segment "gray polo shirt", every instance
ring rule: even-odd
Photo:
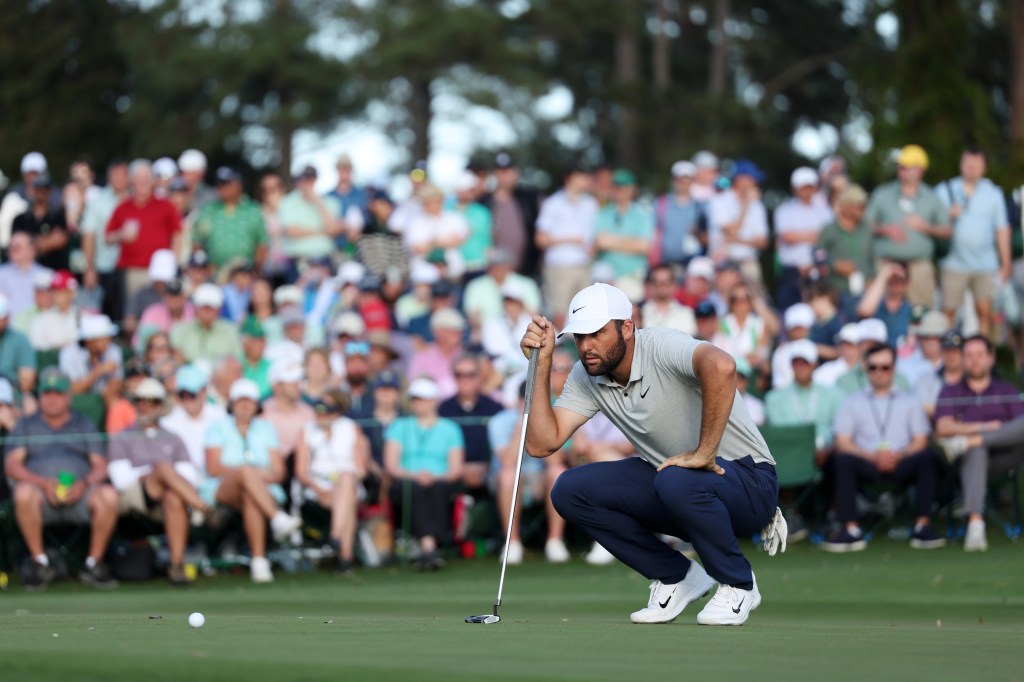
[[[569,410],[589,418],[600,411],[617,427],[635,447],[642,458],[656,467],[669,457],[696,449],[699,442],[703,405],[701,386],[693,367],[693,353],[702,342],[680,331],[662,328],[636,330],[634,354],[628,383],[623,387],[608,376],[590,377],[579,361],[573,368],[555,407]],[[775,464],[766,444],[752,420],[739,393],[734,391],[732,410],[719,447],[718,456],[729,461],[750,455],[755,463]]]
[[[927,416],[921,403],[913,394],[895,389],[887,397],[876,396],[870,388],[851,394],[845,399],[836,415],[834,426],[835,435],[850,435],[858,447],[871,452],[881,449],[899,450],[908,446],[915,435],[928,435],[931,429]]]
[[[69,472],[77,478],[83,478],[91,471],[90,454],[105,455],[105,449],[101,434],[88,418],[78,413],[72,412],[68,421],[57,430],[49,426],[39,414],[20,419],[6,441],[6,454],[23,447],[27,449],[25,466],[37,475],[49,478],[57,478],[61,472]]]

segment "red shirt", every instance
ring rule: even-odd
[[[121,203],[115,210],[108,223],[105,232],[108,234],[120,231],[127,221],[134,220],[139,224],[138,234],[133,242],[121,242],[118,268],[148,268],[153,253],[158,250],[171,248],[173,236],[181,230],[181,217],[177,209],[167,200],[152,197],[145,203],[140,205],[130,198]]]
[[[380,300],[373,300],[362,305],[359,310],[360,314],[363,318],[367,330],[390,330],[392,321],[390,312],[386,304]]]

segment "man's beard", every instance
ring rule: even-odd
[[[620,364],[624,357],[626,352],[626,347],[621,330],[618,330],[618,337],[616,342],[609,350],[596,367],[592,367],[585,362],[587,356],[584,356],[583,366],[589,375],[594,376],[607,375],[616,367]]]

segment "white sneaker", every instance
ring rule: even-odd
[[[715,584],[698,562],[692,562],[684,580],[674,584],[666,584],[659,580],[652,582],[650,586],[651,593],[647,607],[631,614],[630,619],[633,623],[642,624],[668,623],[676,619],[688,604],[708,594]]]
[[[521,541],[513,541],[508,543],[507,550],[507,565],[518,565],[523,562],[524,554],[524,549]],[[503,551],[499,556],[499,561],[501,561],[505,556],[503,547]]]
[[[749,591],[726,585],[720,585],[715,595],[697,616],[697,623],[703,625],[741,625],[746,622],[750,612],[759,606],[761,599],[755,578],[753,582],[753,588]]]
[[[545,556],[548,562],[553,563],[563,563],[570,560],[570,554],[563,541],[557,538],[547,539],[545,546]]]
[[[301,528],[302,522],[300,518],[288,514],[282,511],[277,511],[270,521],[271,530],[274,538],[277,542],[282,542],[289,537],[292,532]]]
[[[967,552],[986,551],[988,547],[986,533],[986,528],[984,520],[974,520],[968,522],[964,544],[964,550]]]
[[[272,583],[274,579],[269,560],[264,557],[253,557],[250,564],[251,581],[255,583]]]
[[[608,565],[615,562],[616,558],[605,548],[599,542],[594,542],[590,552],[586,555],[585,560],[588,564],[595,565]]]

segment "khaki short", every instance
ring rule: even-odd
[[[88,507],[88,501],[97,486],[89,486],[86,492],[78,502],[69,506],[52,506],[44,494],[42,514],[44,525],[58,524],[77,525],[91,525],[91,512]]]
[[[544,266],[542,271],[544,296],[552,316],[566,316],[573,296],[579,291],[589,286],[593,283],[589,266],[584,265],[578,266]]]
[[[994,296],[996,284],[995,274],[987,272],[959,272],[943,269],[941,273],[941,285],[942,309],[948,311],[956,311],[964,304],[966,291],[970,290],[975,302],[991,302]]]
[[[162,520],[162,508],[159,502],[152,501],[145,492],[141,477],[127,487],[119,492],[119,516],[134,512],[155,520]]]

